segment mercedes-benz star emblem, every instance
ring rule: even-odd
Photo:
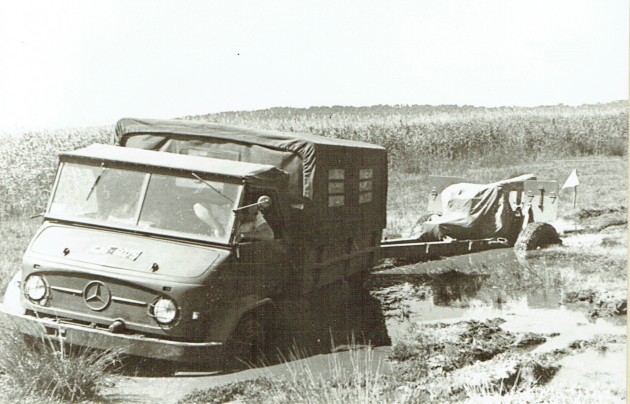
[[[103,282],[97,281],[92,281],[85,286],[83,293],[83,297],[86,305],[91,309],[96,311],[100,311],[105,309],[109,304],[111,300],[111,293],[107,287]]]

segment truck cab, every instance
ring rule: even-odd
[[[248,359],[269,340],[269,325],[282,320],[274,317],[274,299],[295,293],[307,294],[315,289],[369,271],[377,257],[385,216],[387,167],[384,148],[363,143],[276,132],[256,131],[182,121],[147,121],[125,119],[117,124],[118,145],[95,145],[60,155],[56,179],[42,224],[24,254],[22,269],[11,280],[2,308],[3,316],[16,324],[24,334],[52,336],[68,343],[102,349],[116,348],[129,355],[184,362],[212,362],[229,354]]]

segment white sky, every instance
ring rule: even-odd
[[[285,106],[403,104],[514,105],[525,106],[606,102],[628,98],[628,2],[624,0],[486,0],[354,1],[0,1],[0,132],[27,129],[110,124],[124,116],[167,118],[191,114]]]

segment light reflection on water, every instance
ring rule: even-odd
[[[501,327],[509,331],[518,332],[561,333],[558,337],[552,338],[536,350],[556,349],[578,339],[590,339],[596,334],[626,334],[626,315],[602,319],[591,319],[584,308],[563,304],[563,287],[567,274],[575,271],[573,264],[544,253],[517,256],[512,249],[498,249],[388,269],[375,274],[371,281],[371,288],[387,288],[407,282],[422,290],[431,289],[427,298],[407,299],[401,313],[387,319],[387,326],[392,336],[402,333],[409,323],[450,322],[465,320],[481,320],[500,317],[507,321]]]

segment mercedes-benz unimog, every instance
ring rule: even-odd
[[[117,126],[118,145],[98,145],[60,154],[56,179],[41,226],[25,252],[21,271],[15,275],[6,292],[3,309],[22,331],[36,335],[52,335],[68,343],[103,349],[115,348],[129,355],[193,363],[214,361],[227,355],[249,359],[268,342],[269,328],[275,323],[274,300],[280,296],[304,294],[327,284],[366,273],[375,264],[386,219],[387,165],[385,149],[371,144],[313,136],[250,130],[189,122],[122,119]],[[272,228],[265,238],[249,237],[243,228],[248,220],[250,228],[263,224]]]

